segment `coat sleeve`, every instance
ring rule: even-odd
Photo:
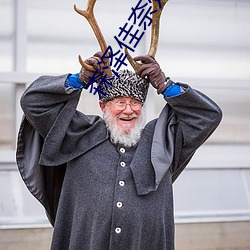
[[[21,99],[21,106],[24,112],[24,117],[19,130],[16,155],[17,164],[21,175],[29,191],[42,203],[46,210],[49,219],[52,225],[54,224],[60,193],[66,167],[68,161],[89,150],[96,145],[106,139],[107,136],[105,126],[100,117],[96,116],[87,116],[76,110],[81,92],[80,90],[76,90],[69,94],[65,93],[65,82],[67,75],[53,77],[51,76],[42,76],[32,83],[25,91]]]
[[[195,152],[208,138],[213,132],[219,124],[222,118],[222,112],[218,105],[208,97],[202,93],[198,91],[193,89],[189,86],[185,84],[180,84],[185,90],[185,92],[177,96],[171,97],[164,97],[172,109],[176,117],[177,124],[175,129],[174,154],[172,168],[172,177],[173,181],[175,180],[186,166],[192,157]]]
[[[26,118],[35,130],[41,135],[44,140],[44,142],[39,163],[48,166],[56,166],[68,162],[96,145],[106,139],[107,135],[105,131],[105,126],[102,120],[99,116],[90,116],[77,111],[77,107],[81,92],[80,90],[76,90],[69,94],[66,93],[65,86],[65,82],[67,75],[53,77],[51,76],[43,76],[39,78],[30,85],[24,93],[21,99],[21,106],[24,112]],[[97,135],[96,131],[99,131],[101,135]]]
[[[19,130],[16,154],[17,165],[22,178],[28,189],[34,196],[44,207],[50,222],[54,226],[55,217],[64,175],[66,167],[66,164],[62,165],[54,165],[53,168],[44,166],[39,163],[44,146],[46,138],[61,112],[69,103],[73,103],[71,113],[75,110],[73,106],[77,105],[79,92],[69,95],[64,92],[64,83],[67,75],[56,77],[43,76],[39,78],[28,87],[21,98],[21,106],[24,112],[24,117]]]
[[[30,85],[26,90],[21,98],[20,104],[27,119],[30,123],[39,133],[45,139],[47,135],[59,114],[63,109],[67,102],[73,102],[76,106],[80,96],[80,91],[75,91],[70,94],[66,94],[64,83],[68,75],[63,75],[61,76],[41,76]]]

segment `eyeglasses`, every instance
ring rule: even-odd
[[[108,101],[113,104],[114,104],[115,108],[118,110],[125,110],[128,104],[129,106],[130,104],[131,109],[135,111],[140,110],[141,106],[142,108],[142,103],[138,101],[134,100],[136,101],[132,101],[128,103],[124,102],[126,101],[119,100],[117,101]]]

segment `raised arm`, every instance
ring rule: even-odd
[[[80,96],[80,91],[75,91],[70,94],[66,94],[65,89],[65,82],[68,76],[69,75],[63,75],[61,76],[44,76],[40,77],[31,84],[26,90],[21,98],[20,102],[25,116],[29,122],[39,133],[43,138],[45,138],[56,119],[58,115],[65,107],[68,102],[72,106],[76,107],[78,100]]]
[[[170,80],[170,78],[165,76],[158,63],[155,59],[147,55],[148,56],[140,56],[135,58],[136,61],[140,60],[143,64],[137,71],[137,74],[143,78],[147,78],[150,82],[152,86],[156,89],[158,94],[162,94],[170,107],[174,115],[176,121],[174,127],[174,138],[171,138],[174,142],[174,151],[171,170],[172,168],[173,182],[185,167],[197,149],[203,144],[216,128],[219,124],[222,118],[222,112],[216,103],[204,94],[197,90],[192,89],[189,85],[186,84],[176,83]],[[170,138],[166,138],[166,140],[172,140]]]
[[[175,134],[175,149],[172,172],[174,181],[181,172],[184,169],[195,152],[208,138],[212,134],[219,124],[222,118],[222,112],[218,105],[208,97],[199,91],[193,89],[189,86],[185,84],[179,84],[185,91],[178,95],[170,97],[164,97],[173,110],[177,121],[176,129]]]
[[[40,134],[44,139],[57,119],[59,114],[65,116],[64,122],[70,121],[76,109],[81,93],[81,89],[87,86],[88,80],[92,77],[95,72],[89,71],[82,68],[79,74],[70,75],[70,74],[59,76],[41,76],[36,80],[27,88],[22,97],[20,102],[26,118],[29,122]],[[101,60],[102,54],[101,52],[97,52],[94,56],[87,59],[84,63],[94,67],[97,71],[97,75],[100,74],[101,70],[106,64],[105,59]]]

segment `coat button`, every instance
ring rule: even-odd
[[[120,152],[123,153],[125,153],[125,149],[124,148],[120,148]]]
[[[125,162],[122,162],[119,164],[123,167],[125,167],[126,166]]]
[[[121,233],[121,229],[122,228],[118,227],[116,229],[115,227],[115,231],[117,234]]]
[[[117,204],[116,204],[118,208],[120,208],[124,205],[123,204],[122,202],[117,202]]]
[[[119,181],[119,185],[122,186],[126,185],[125,184],[125,182],[123,181]]]

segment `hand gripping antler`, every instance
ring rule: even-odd
[[[96,0],[88,0],[86,10],[81,10],[76,7],[76,5],[74,5],[74,10],[81,15],[85,17],[93,30],[100,46],[101,50],[104,53],[106,51],[107,47],[107,45],[103,35],[99,27],[94,14],[94,6],[96,2]],[[80,55],[79,56],[79,61],[83,68],[84,68],[87,70],[95,72],[95,68],[94,67],[87,64],[83,61]],[[112,76],[109,63],[109,61],[107,66],[110,68],[104,70],[104,74],[107,74],[108,77]]]
[[[165,5],[168,1],[169,0],[161,0],[161,8],[159,8],[159,4],[158,1],[153,1],[153,11],[156,10],[158,11],[152,14],[151,34],[151,40],[150,47],[148,53],[149,56],[155,57],[157,50],[159,40],[159,36],[160,20],[161,14]],[[131,65],[134,69],[135,70],[140,69],[138,68],[142,65],[133,60],[126,47],[125,50],[125,54],[127,54],[128,61],[129,61]]]

